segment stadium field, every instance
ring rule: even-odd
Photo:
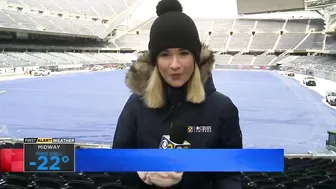
[[[125,75],[125,70],[106,72],[92,72],[59,76],[7,81],[0,82],[0,90],[6,90],[5,94],[0,94],[0,125],[7,127],[8,131],[4,137],[75,137],[78,142],[102,143],[107,144],[112,142],[114,132],[117,120],[125,102],[130,94],[124,83]],[[309,151],[320,152],[325,151],[325,141],[327,137],[326,131],[334,128],[336,121],[336,110],[330,108],[323,104],[319,94],[301,85],[294,79],[282,76],[276,72],[266,71],[253,71],[215,70],[213,75],[217,90],[229,96],[240,109],[241,124],[244,135],[244,147],[249,148],[284,148],[287,153],[305,153]]]

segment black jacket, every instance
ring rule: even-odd
[[[216,91],[211,75],[211,69],[214,62],[214,56],[208,48],[203,45],[201,56],[200,68],[206,94],[206,98],[204,102],[200,104],[196,104],[190,103],[185,100],[185,93],[184,89],[177,89],[167,88],[166,99],[166,104],[163,108],[157,109],[153,109],[146,107],[141,97],[143,93],[139,86],[145,86],[141,81],[149,78],[150,73],[145,72],[144,70],[151,71],[152,69],[149,65],[148,57],[145,55],[138,59],[137,66],[132,66],[127,74],[126,83],[133,92],[126,104],[119,118],[113,142],[113,148],[117,149],[126,148],[131,149],[138,148],[142,149],[149,148],[158,148],[162,135],[168,134],[171,124],[194,126],[211,126],[204,130],[193,132],[188,134],[188,140],[191,144],[191,148],[198,149],[211,149],[226,148],[237,149],[242,148],[242,135],[239,123],[238,109],[228,97]],[[190,189],[205,188],[210,187],[218,189],[241,189],[241,179],[239,173],[193,173],[185,172],[181,182],[172,188]],[[135,174],[126,174],[123,178],[123,182],[137,184],[139,188],[156,188],[145,184]],[[143,69],[146,65],[149,69]]]

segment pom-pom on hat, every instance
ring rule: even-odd
[[[151,58],[152,63],[155,65],[158,54],[164,50],[168,48],[182,48],[191,51],[194,56],[196,62],[198,63],[200,58],[201,47],[201,43],[199,37],[197,28],[194,22],[188,15],[184,14],[182,6],[178,0],[161,0],[156,7],[156,11],[158,18],[154,22],[151,28],[150,33],[150,39],[148,47]]]

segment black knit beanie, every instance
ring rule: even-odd
[[[151,27],[150,34],[150,39],[148,47],[151,58],[152,63],[155,64],[157,57],[159,53],[168,48],[182,48],[190,51],[194,56],[196,62],[199,63],[201,48],[201,43],[199,37],[197,28],[193,20],[187,15],[182,12],[183,9],[181,5],[178,0],[161,0],[156,7],[156,12],[158,16]]]

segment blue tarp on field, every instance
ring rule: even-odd
[[[0,133],[0,137],[75,137],[78,142],[102,143],[107,144],[112,143],[116,124],[119,114],[130,94],[125,85],[125,70],[106,72],[94,72],[7,81],[0,82],[0,90],[5,89],[6,93],[0,95],[0,126],[6,126],[8,130],[7,134]],[[245,148],[284,148],[286,153],[305,153],[309,151],[325,152],[325,141],[327,137],[327,130],[334,129],[336,122],[336,111],[328,107],[321,102],[323,97],[301,85],[295,80],[271,71],[243,71],[215,70],[213,74],[216,87],[221,92],[229,96],[239,108]]]

